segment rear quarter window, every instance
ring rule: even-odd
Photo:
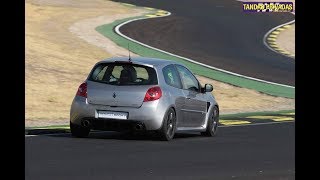
[[[103,63],[96,65],[89,76],[89,80],[97,82],[109,84],[114,85],[157,85],[158,83],[156,71],[153,68],[145,66],[135,64],[127,63]]]
[[[163,71],[164,78],[166,83],[167,84],[174,87],[182,89],[180,88],[182,88],[181,81],[179,77],[179,75],[175,67],[173,66],[175,65],[169,65],[165,67],[164,67],[162,71]]]

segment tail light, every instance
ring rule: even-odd
[[[87,83],[85,82],[83,83],[79,86],[79,87],[76,95],[81,96],[87,98]]]
[[[161,88],[157,86],[155,87],[149,88],[145,95],[144,100],[144,102],[153,101],[161,98],[162,94]]]

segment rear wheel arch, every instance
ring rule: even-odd
[[[169,107],[167,111],[168,111],[171,107],[174,111],[176,115],[176,109],[173,105]]]
[[[159,134],[161,139],[167,141],[171,141],[169,140],[173,139],[176,129],[176,112],[174,107],[172,106],[170,106],[165,113],[163,119],[161,127],[158,131]]]
[[[170,105],[167,109],[164,114],[163,120],[164,120],[166,114],[167,114],[170,109],[174,109],[173,110],[175,114],[176,120],[177,118],[176,107],[174,105]],[[163,121],[162,123],[163,126]],[[162,126],[161,125],[161,127],[162,127]]]
[[[175,114],[176,120],[175,125],[177,125],[177,121],[178,117],[177,119],[178,116],[176,111],[176,107],[173,105],[172,105],[167,109],[166,113],[167,111],[168,113],[169,109],[173,109],[173,110]]]

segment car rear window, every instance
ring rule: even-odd
[[[96,66],[95,66],[91,73],[89,77],[89,80],[113,85],[154,85],[158,84],[156,72],[153,68],[141,65],[134,64],[130,63],[103,63]]]

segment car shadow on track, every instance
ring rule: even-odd
[[[155,133],[154,132],[142,133],[143,132],[137,133],[118,132],[108,131],[93,131],[95,132],[90,132],[89,136],[85,138],[80,138],[83,139],[100,139],[127,140],[156,141],[160,141],[160,137]],[[182,133],[176,133],[174,137],[174,139],[180,139],[199,138],[203,137],[200,133],[192,132],[184,132]],[[55,134],[53,129],[50,130],[51,134],[37,134],[39,135],[55,137],[72,138],[76,138],[71,136],[70,131],[65,131],[57,130]]]
[[[160,137],[155,133],[150,132],[146,133],[134,133],[108,132],[102,132],[98,133],[91,133],[88,138],[101,139],[106,139],[125,140],[132,140],[151,141],[159,141],[160,139]],[[196,138],[201,136],[200,133],[177,133],[174,137],[174,139],[189,138]]]

